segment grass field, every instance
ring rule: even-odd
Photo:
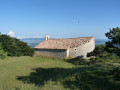
[[[4,60],[0,60],[0,90],[74,90],[72,89],[79,90],[119,90],[120,88],[120,80],[114,80],[113,76],[110,71],[114,69],[115,67],[119,67],[120,65],[119,63],[98,63],[91,65],[89,65],[89,61],[82,61],[75,59],[77,60],[64,60],[48,58],[38,57],[29,57],[25,56],[27,57],[11,57],[7,58]]]

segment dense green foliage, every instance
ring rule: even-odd
[[[113,54],[106,51],[106,45],[102,44],[103,45],[99,45],[95,47],[94,51],[87,54],[88,57],[92,56],[96,56],[96,59],[103,58],[101,59],[105,59],[109,58],[110,59],[114,57],[114,55]]]
[[[87,56],[91,57],[92,56],[96,56],[94,57],[93,57],[90,59],[92,62],[101,61],[111,59],[111,60],[114,59],[118,59],[120,55],[120,28],[118,27],[116,28],[110,29],[110,31],[106,33],[105,34],[107,38],[108,36],[109,41],[102,45],[99,45],[95,47],[94,51],[87,54]]]
[[[102,56],[105,51],[105,45],[103,44],[101,45],[96,46],[93,52],[89,53],[88,52],[88,56]]]
[[[32,49],[27,45],[28,44],[21,41],[18,39],[8,36],[9,35],[0,34],[0,41],[2,45],[4,51],[7,52],[8,56],[32,56],[33,54],[33,49]]]
[[[116,61],[120,58],[114,55],[114,54],[107,51],[106,49],[106,45],[102,44],[104,45],[99,45],[95,47],[94,51],[87,54],[88,57],[92,57],[90,59],[90,63],[93,64],[99,62],[103,62],[111,60],[116,60]]]
[[[109,53],[113,53],[117,55],[118,56],[120,56],[120,28],[118,27],[114,28],[113,28],[108,31],[110,32],[105,33],[106,37],[110,40],[107,42],[106,43],[106,48]]]
[[[120,82],[120,68],[117,67],[115,68],[112,70],[111,69],[111,73],[113,76],[114,80],[119,80]]]
[[[3,59],[7,57],[7,53],[5,53],[1,45],[1,42],[0,44],[0,59]]]

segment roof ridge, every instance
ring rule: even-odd
[[[65,38],[53,39],[48,39],[51,40],[56,40],[67,39],[74,39],[85,38],[95,38],[92,36],[88,37],[82,37],[70,38]]]

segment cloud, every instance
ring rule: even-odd
[[[43,38],[39,35],[33,36],[25,36],[20,35],[16,36],[18,39],[31,38]]]
[[[8,33],[9,36],[14,37],[15,36],[15,32],[11,31]]]

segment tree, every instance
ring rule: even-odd
[[[110,29],[109,28],[109,32],[105,33],[106,37],[110,40],[107,42],[106,43],[106,48],[108,52],[116,54],[118,56],[120,56],[120,28],[118,27]]]
[[[32,56],[34,52],[33,49],[30,48],[27,44],[28,43],[23,42],[16,38],[14,38],[4,34],[0,34],[0,41],[2,45],[4,51],[7,52],[8,56]]]

